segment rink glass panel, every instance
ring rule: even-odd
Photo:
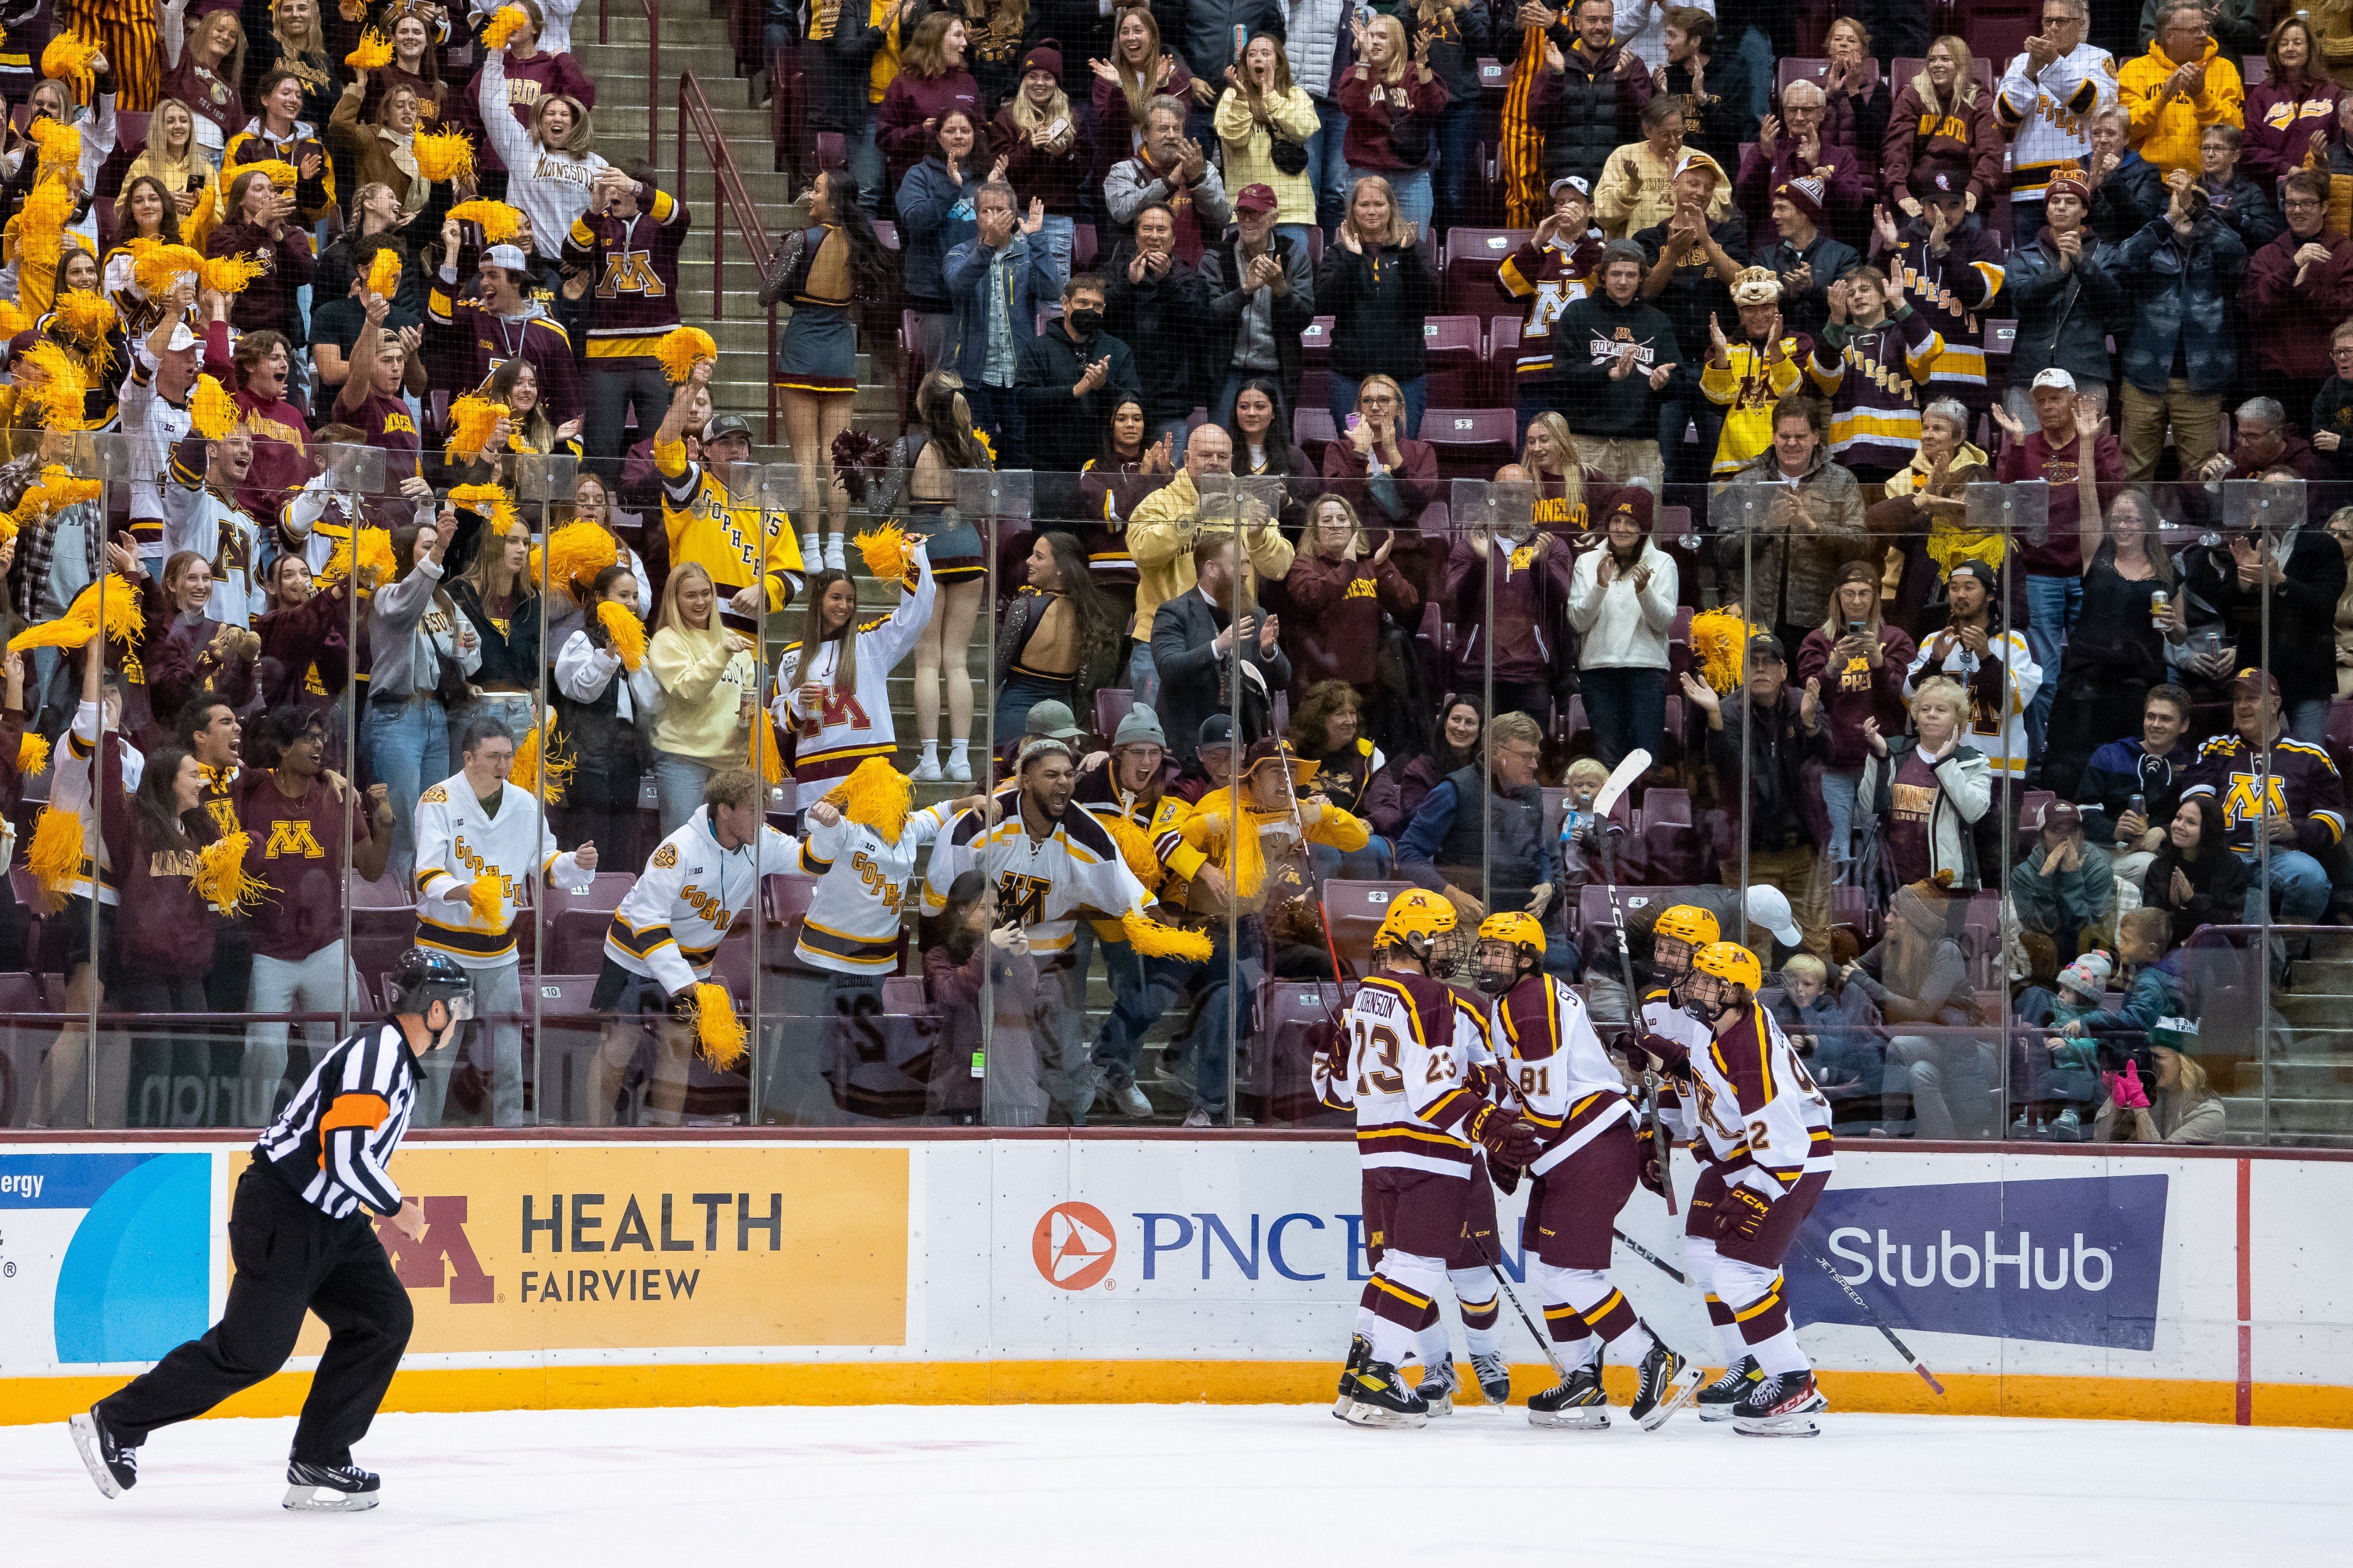
[[[795,955],[809,886],[762,847],[759,898],[723,942],[716,973],[738,1014],[747,1054],[722,1071],[657,1020],[603,1021],[589,1007],[613,906],[660,837],[651,787],[626,854],[608,845],[588,890],[538,890],[518,926],[518,996],[431,1064],[442,1125],[543,1124],[1137,1126],[1121,1089],[1132,1081],[1161,1126],[1199,1109],[1217,1125],[1345,1127],[1350,1119],[1316,1103],[1308,1072],[1311,1042],[1370,967],[1372,931],[1404,887],[1403,824],[1350,854],[1304,845],[1282,818],[1319,793],[1308,763],[1273,801],[1244,804],[1270,852],[1240,898],[1165,878],[1151,912],[1210,942],[1208,961],[1138,958],[1114,920],[1035,891],[1010,851],[980,858],[997,922],[1023,933],[977,969],[977,1001],[944,1006],[925,982],[926,948],[955,942],[918,871],[905,890],[907,949],[898,972],[869,989],[843,988]],[[1678,575],[1674,625],[1651,769],[1620,803],[1613,879],[1588,845],[1580,875],[1559,858],[1574,764],[1612,763],[1589,672],[1561,668],[1535,693],[1512,679],[1523,626],[1491,604],[1470,540],[1511,552],[1604,549],[1599,486],[1579,517],[1528,487],[1451,478],[1390,555],[1421,597],[1360,676],[1359,728],[1398,769],[1430,747],[1448,696],[1468,693],[1487,714],[1542,703],[1541,838],[1556,871],[1544,913],[1551,964],[1583,986],[1604,1039],[1623,1025],[1620,925],[1642,984],[1659,911],[1698,900],[1736,938],[1739,887],[1785,888],[1805,939],[1795,949],[1750,931],[1768,972],[1819,944],[1915,983],[1950,943],[1964,979],[1933,1008],[1876,1005],[1792,1026],[1842,1136],[2090,1137],[2116,1067],[2189,1077],[2153,1052],[2117,963],[2073,1049],[2043,1011],[2056,987],[2036,967],[2049,902],[2017,874],[2044,857],[2045,795],[2062,781],[2000,776],[2006,721],[1965,739],[1993,764],[1992,798],[1968,835],[1978,882],[1935,902],[1936,930],[1907,936],[1879,889],[1820,852],[1820,836],[1862,770],[1834,759],[1800,772],[1809,857],[1743,831],[1736,808],[1769,761],[1756,736],[1712,746],[1706,707],[1683,683],[1738,673],[1745,638],[1714,605],[1783,638],[1788,686],[1802,694],[1803,636],[1831,618],[1791,619],[1773,495],[1669,485],[1649,534]],[[11,1125],[257,1126],[284,1101],[327,1044],[382,1013],[384,978],[416,931],[413,886],[397,862],[373,884],[351,873],[340,914],[349,973],[296,1006],[252,1010],[223,974],[200,1005],[116,976],[101,993],[69,988],[68,960],[105,942],[89,905],[37,922],[32,973],[10,1009]],[[2175,921],[2162,950],[2197,1042],[2186,1057],[2221,1107],[2223,1142],[2334,1146],[2350,1139],[2337,999],[2353,987],[2353,951],[2312,918],[2276,919],[2277,895],[2198,927]],[[973,693],[968,782],[918,783],[914,805],[997,792],[1018,812],[1018,743],[1000,744],[993,650],[1040,535],[1092,527],[1075,474],[959,475],[955,509],[979,534],[987,568],[965,660]],[[2168,554],[2287,555],[2322,532],[2337,500],[2319,485],[2175,482],[2104,489],[2104,512],[2154,517]],[[2160,674],[2193,693],[2188,748],[2230,730],[2232,673],[2327,658],[2274,640],[2270,595],[2211,605],[2175,573],[2187,629]],[[1864,518],[1810,574],[1829,591],[1851,561],[1881,568],[1881,618],[1921,642],[1946,626],[1944,575],[1929,554],[1931,514],[1868,502]],[[1981,554],[2015,566],[2051,527],[2044,486],[1969,486],[1942,515]],[[2084,742],[2140,732],[2120,684],[2071,667],[2065,653],[2040,670],[2051,703],[2042,731],[2087,765]],[[1229,527],[1264,518],[1302,552],[1320,485],[1249,480],[1203,486],[1202,520]],[[1480,1005],[1470,961],[1478,916],[1518,898],[1482,826],[1444,881],[1461,897],[1456,984]],[[1075,693],[1078,767],[1108,747],[1131,682],[1127,595],[1113,594],[1122,634],[1105,684]],[[1303,684],[1261,689],[1228,650],[1218,699],[1244,741],[1286,731]],[[738,468],[730,488],[801,536],[824,482],[786,464]],[[562,458],[519,461],[508,482],[535,540],[569,519],[576,469]],[[326,705],[329,765],[364,789],[376,779],[367,704],[346,694]],[[119,437],[75,436],[52,455],[125,511],[132,461]],[[379,453],[318,451],[337,489],[381,510],[400,487]],[[2040,652],[2027,592],[2004,576],[1990,597],[1989,640]],[[758,626],[760,705],[806,616],[807,596]],[[911,656],[891,680],[898,764],[911,772],[923,753]],[[2258,840],[2246,869],[2310,897],[2314,884],[2291,839]],[[523,612],[542,616],[547,673],[513,710],[520,724],[553,707],[553,583]],[[28,701],[74,700],[79,661],[28,657]],[[1277,615],[1300,633],[1281,585],[1240,574],[1239,613]],[[861,623],[889,612],[896,592],[867,573],[850,543]],[[2076,944],[2118,953],[2115,896]],[[2075,785],[2085,848],[2100,848],[2105,803]],[[18,823],[21,858],[48,781],[34,780]],[[577,846],[577,822],[560,799],[547,811],[563,848]],[[792,828],[790,784],[771,791],[770,821]],[[2323,837],[2318,876],[2341,880],[2341,848]],[[848,535],[899,520],[850,505]],[[953,699],[941,681],[941,760],[949,760]],[[445,714],[448,778],[467,706]],[[2328,739],[2325,708],[2286,715]],[[1375,516],[1358,552],[1368,557],[1388,537]],[[365,605],[352,603],[343,632],[361,641]],[[1230,832],[1207,836],[1224,871]],[[1905,732],[1900,700],[1881,728]],[[1942,1104],[1924,1123],[1924,1085]]]

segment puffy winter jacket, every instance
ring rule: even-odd
[[[1620,77],[1616,70],[1624,46],[1613,41],[1597,58],[1588,59],[1581,47],[1564,48],[1565,70],[1556,73],[1546,70],[1538,79],[1533,119],[1545,136],[1545,173],[1546,183],[1573,174],[1598,188],[1603,167],[1615,148],[1642,140],[1641,118],[1654,91],[1651,75],[1638,68]]]
[[[2179,344],[2186,363],[2191,395],[2218,395],[2232,383],[2238,371],[2239,351],[2225,309],[2239,291],[2249,261],[2243,246],[2226,226],[2210,213],[2199,216],[2187,241],[2179,240],[2164,218],[2154,220],[2118,245],[2111,265],[2126,295],[2128,331],[2122,344],[2125,376],[2141,391],[2160,395],[2167,387]]]
[[[1326,100],[1335,94],[1336,75],[1348,52],[1345,23],[1353,7],[1350,0],[1288,0],[1285,49],[1293,80],[1314,98]]]

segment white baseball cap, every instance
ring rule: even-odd
[[[2038,373],[2031,381],[2031,389],[2052,387],[2069,393],[2077,391],[2077,384],[2072,374],[2064,369],[2053,366]]]
[[[509,243],[490,247],[481,258],[484,265],[498,267],[510,271],[526,271],[529,266],[528,259],[521,248]]]
[[[1746,918],[1749,923],[1767,929],[1783,946],[1801,945],[1801,933],[1794,921],[1790,902],[1782,891],[1770,886],[1754,885],[1746,890],[1745,903]]]

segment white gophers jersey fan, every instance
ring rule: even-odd
[[[1340,1024],[1347,1047],[1345,1075],[1333,1079],[1320,1053],[1311,1071],[1324,1103],[1356,1109],[1360,1164],[1365,1169],[1398,1169],[1467,1179],[1472,1171],[1473,1145],[1455,1133],[1456,1125],[1486,1102],[1465,1084],[1469,1066],[1487,1056],[1482,1023],[1476,1011],[1440,982],[1412,974],[1379,974],[1362,982]]]
[[[2117,65],[2107,51],[2084,42],[2045,67],[2038,79],[2028,78],[2029,58],[2023,51],[2012,58],[1999,84],[1994,104],[1997,123],[2012,146],[2011,203],[2042,203],[2053,170],[2067,163],[2088,165],[2091,153],[2091,122],[2096,112],[2118,103]]]
[[[845,696],[833,689],[840,652],[839,642],[821,645],[807,671],[800,670],[801,643],[789,643],[778,659],[771,698],[772,711],[780,731],[789,729],[798,737],[794,762],[797,809],[807,810],[869,757],[893,758],[897,747],[888,685],[894,667],[913,649],[930,616],[936,591],[926,552],[916,551],[917,583],[887,616],[865,623],[859,628],[854,689]],[[802,710],[798,688],[813,681],[825,688],[823,700],[815,711]]]
[[[98,703],[80,702],[63,745],[53,765],[49,807],[74,814],[81,820],[84,848],[74,879],[65,890],[70,896],[89,898],[104,906],[120,906],[117,880],[102,835],[100,813],[93,785],[102,723],[102,706]],[[135,792],[143,774],[144,755],[125,741],[121,750],[121,780],[125,792]]]
[[[1074,800],[1048,837],[1034,840],[1024,824],[1018,787],[999,795],[1007,815],[993,829],[976,810],[959,814],[931,856],[924,884],[924,910],[934,915],[946,909],[948,890],[964,869],[979,869],[997,889],[998,919],[1012,919],[1026,931],[1033,954],[1060,953],[1071,947],[1077,914],[1087,910],[1113,916],[1145,912],[1147,895],[1100,820]]]
[[[880,976],[896,969],[903,902],[920,849],[938,838],[950,821],[944,803],[909,813],[896,843],[886,842],[875,828],[845,816],[831,826],[812,823],[799,847],[799,869],[819,879],[796,944],[796,955],[802,963],[833,973]]]
[[[710,824],[710,807],[705,805],[656,848],[612,918],[604,944],[605,956],[628,973],[656,981],[671,998],[709,977],[719,944],[754,900],[761,874],[781,874],[798,867],[799,845],[796,839],[764,825],[761,840],[723,849]]]
[[[486,813],[463,773],[425,789],[414,815],[417,847],[414,878],[418,914],[417,945],[448,953],[469,969],[488,969],[517,961],[516,929],[521,893],[534,876],[565,889],[587,888],[594,879],[571,852],[561,850],[535,796],[511,783],[503,783],[495,816]],[[471,884],[485,874],[497,879],[501,891],[495,925],[477,924],[470,904]]]
[[[1489,1022],[1489,1041],[1504,1079],[1517,1092],[1521,1114],[1539,1129],[1548,1147],[1529,1167],[1534,1174],[1545,1174],[1631,1112],[1622,1079],[1592,1026],[1583,1001],[1567,985],[1547,973],[1526,977],[1493,1005]]]

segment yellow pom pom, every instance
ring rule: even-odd
[[[503,51],[508,41],[516,31],[527,25],[529,17],[519,6],[506,5],[499,10],[481,32],[480,38],[485,48],[491,51]]]
[[[447,497],[454,507],[481,514],[493,537],[503,539],[519,521],[518,512],[503,488],[493,482],[454,487]]]
[[[58,510],[99,499],[102,489],[100,481],[76,479],[61,465],[52,464],[45,466],[38,479],[23,492],[18,500],[17,517],[26,521],[39,521]]]
[[[158,246],[134,261],[133,280],[142,291],[157,299],[168,292],[181,275],[190,273],[201,274],[206,258],[189,246]]]
[[[512,239],[520,232],[522,219],[520,210],[502,202],[477,199],[459,204],[448,209],[448,217],[462,223],[476,223],[482,228],[487,244],[497,245]]]
[[[913,584],[917,579],[912,540],[897,524],[887,524],[882,527],[860,532],[854,539],[869,574],[879,581]]]
[[[12,338],[20,333],[31,330],[33,323],[14,300],[0,300],[0,337]]]
[[[1213,951],[1210,938],[1205,933],[1190,932],[1161,923],[1132,910],[1122,916],[1122,929],[1134,951],[1145,956],[1168,956],[1193,962],[1208,962]]]
[[[19,413],[37,412],[38,423],[59,429],[80,429],[88,383],[79,366],[55,342],[44,340],[13,360]],[[25,510],[19,502],[20,516]]]
[[[763,708],[754,727],[751,762],[766,783],[773,785],[783,783],[786,776],[773,716],[768,710]]]
[[[547,581],[553,585],[565,586],[577,596],[585,593],[604,568],[618,563],[618,542],[613,534],[595,521],[576,521],[557,529],[550,538],[547,553]]]
[[[45,772],[48,765],[51,745],[47,740],[36,732],[26,731],[21,739],[16,768],[20,777],[31,777]]]
[[[1689,627],[1689,644],[1710,687],[1720,694],[1728,692],[1741,683],[1745,652],[1748,638],[1766,628],[1748,624],[1736,610],[1715,610],[1695,616]]]
[[[718,349],[711,334],[698,328],[682,325],[667,332],[657,344],[657,355],[670,383],[681,384],[687,380],[694,365],[702,360],[716,360]]]
[[[199,269],[200,286],[204,289],[226,294],[240,294],[256,279],[262,276],[264,269],[256,258],[243,254],[206,258]]]
[[[67,83],[73,88],[78,100],[86,103],[94,89],[95,77],[92,63],[100,49],[95,41],[67,30],[55,35],[44,50],[41,59],[42,73],[47,78]]]
[[[387,36],[371,27],[362,34],[357,45],[346,57],[345,64],[356,69],[374,70],[390,65],[394,58],[393,45]]]
[[[293,191],[300,176],[293,164],[283,160],[269,159],[224,168],[221,173],[219,184],[224,190],[233,189],[238,178],[248,174],[258,172],[267,175],[275,188],[281,193]]]
[[[191,880],[196,891],[218,914],[227,917],[261,903],[271,890],[267,883],[246,873],[245,858],[251,846],[250,835],[240,830],[225,836],[198,850],[198,869]]]
[[[486,873],[473,879],[468,888],[470,924],[492,931],[504,930],[505,921],[504,889],[501,878]]]
[[[80,167],[82,144],[79,128],[54,120],[41,119],[33,121],[26,133],[39,148],[38,164],[41,170],[77,170]]]
[[[52,310],[53,324],[60,333],[88,346],[102,344],[118,318],[111,301],[100,294],[80,289],[69,289],[56,295]]]
[[[1146,831],[1124,816],[1103,819],[1121,852],[1124,861],[1148,890],[1157,891],[1166,879],[1166,869],[1160,861],[1151,837]]]
[[[447,451],[451,458],[470,458],[480,456],[491,438],[498,420],[509,414],[508,405],[471,393],[458,397],[448,407],[449,435]]]
[[[63,175],[52,174],[42,175],[21,206],[18,219],[17,242],[21,259],[38,265],[56,266],[61,263],[65,226],[72,219],[78,202]]]
[[[99,632],[102,612],[106,635],[120,643],[135,643],[143,632],[143,617],[136,591],[120,574],[111,574],[80,591],[61,618],[30,626],[13,637],[7,646],[11,652],[44,646],[75,650],[84,647]]]
[[[234,430],[241,416],[232,396],[216,378],[207,374],[199,374],[190,406],[192,426],[197,435],[209,441],[222,440]]]
[[[569,779],[576,768],[576,759],[563,752],[561,736],[554,731],[553,714],[525,735],[516,748],[509,780],[518,787],[539,795],[548,805],[561,804]]]
[[[34,836],[27,850],[27,865],[41,887],[40,902],[45,912],[54,913],[64,907],[68,890],[78,873],[84,851],[84,828],[79,814],[47,805],[40,813]]]
[[[449,128],[431,131],[420,130],[414,136],[410,150],[421,176],[435,184],[448,184],[471,174],[473,166],[473,146],[465,133]]]
[[[396,568],[387,529],[363,527],[359,531],[359,554],[363,586],[370,588],[390,578]],[[317,583],[322,588],[345,581],[350,575],[352,562],[352,542],[348,537],[337,542],[328,561],[317,575]]]
[[[839,806],[848,819],[871,828],[888,843],[896,844],[912,808],[912,781],[884,759],[878,757],[864,760],[844,781],[827,794],[825,800]]]
[[[698,1051],[710,1066],[722,1072],[733,1069],[746,1055],[745,1037],[725,985],[714,983],[699,983],[694,986]]]
[[[628,606],[617,601],[607,600],[597,606],[597,619],[610,638],[613,650],[619,658],[625,671],[634,673],[642,667],[647,645],[647,636],[644,626]]]
[[[83,592],[97,599],[106,637],[121,646],[134,646],[143,637],[144,619],[138,590],[120,574],[111,574]]]
[[[402,270],[398,252],[387,247],[377,250],[367,272],[364,286],[367,291],[390,300],[398,287]]]

